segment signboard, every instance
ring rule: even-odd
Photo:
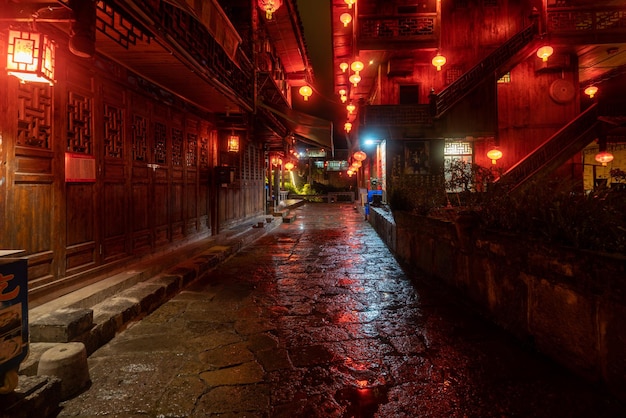
[[[28,352],[28,317],[27,294],[28,289],[27,280],[27,259],[14,259],[0,258],[0,380],[0,387],[5,380],[5,373],[17,373],[20,364],[25,358]]]
[[[87,154],[73,153],[65,153],[65,182],[96,182],[96,164],[95,157]]]

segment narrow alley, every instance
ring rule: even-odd
[[[432,417],[437,418],[492,417],[625,417],[626,409],[600,389],[572,375],[528,349],[476,315],[456,297],[429,283],[416,272],[405,272],[360,213],[348,204],[308,204],[295,210],[297,217],[293,223],[284,223],[213,270],[207,279],[193,284],[150,315],[132,325],[88,358],[92,385],[81,394],[63,403],[59,417],[176,417]]]

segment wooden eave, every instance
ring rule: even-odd
[[[208,112],[223,112],[225,108],[233,112],[252,112],[254,107],[253,65],[239,48],[235,59],[231,59],[209,32],[188,10],[183,3],[179,6],[177,1],[165,0],[143,0],[119,1],[108,0],[97,3],[96,36],[96,52],[114,61],[137,75]],[[69,6],[69,0],[59,0],[55,2],[39,0],[30,0],[19,2],[11,2],[9,7],[3,7],[0,18],[6,25],[15,24],[32,20],[32,11],[41,11],[38,23],[54,26],[54,30],[66,35],[67,39],[57,39],[59,45],[66,45],[69,38],[73,14]],[[169,9],[175,10],[176,17],[167,15]]]

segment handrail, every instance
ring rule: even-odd
[[[455,104],[468,94],[479,86],[481,82],[488,78],[492,74],[497,75],[496,72],[504,63],[512,58],[521,50],[533,40],[538,31],[538,25],[535,19],[531,24],[510,38],[471,69],[463,74],[442,91],[434,95],[431,99],[433,106],[434,116],[440,117]]]

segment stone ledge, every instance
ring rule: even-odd
[[[43,376],[26,376],[20,375],[17,388],[14,392],[6,395],[2,395],[2,402],[0,402],[0,418],[30,418],[34,417],[43,418],[52,417],[57,415],[59,411],[59,404],[61,400],[61,380],[55,377]]]

